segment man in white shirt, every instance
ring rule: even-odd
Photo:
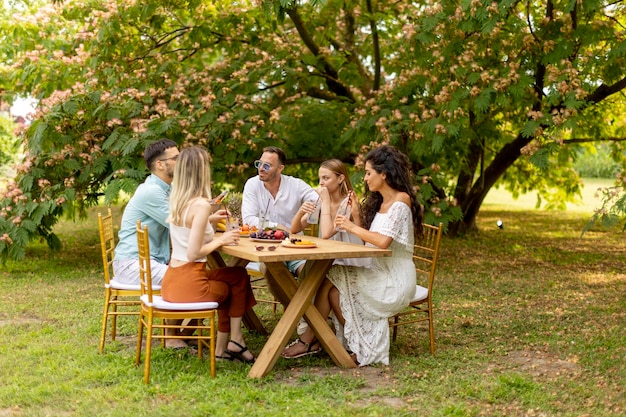
[[[264,148],[260,159],[254,162],[259,174],[246,181],[243,192],[241,212],[243,224],[259,227],[259,213],[265,213],[269,222],[269,226],[273,226],[290,231],[291,221],[302,204],[307,201],[317,201],[318,195],[310,186],[300,179],[282,174],[285,166],[286,157],[284,151],[280,148],[271,146]],[[300,260],[287,262],[287,267],[296,277],[306,261]]]

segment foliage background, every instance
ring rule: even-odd
[[[122,193],[131,194],[146,173],[140,154],[148,143],[166,135],[184,146],[199,144],[211,151],[216,189],[228,183],[237,190],[254,171],[249,165],[268,143],[287,149],[291,174],[311,178],[320,161],[335,156],[359,168],[362,154],[382,143],[392,143],[410,156],[421,201],[426,205],[427,222],[443,221],[451,235],[474,231],[476,217],[490,188],[500,184],[515,194],[538,190],[542,206],[560,208],[580,195],[580,178],[571,167],[583,146],[592,140],[611,142],[611,157],[622,167],[623,98],[626,39],[623,1],[606,4],[600,0],[531,2],[504,1],[388,2],[341,0],[299,2],[286,0],[228,1],[68,1],[62,2],[16,1],[2,4],[0,11],[0,86],[8,97],[29,94],[41,101],[32,125],[22,134],[28,152],[3,197],[0,215],[0,257],[24,257],[24,246],[33,238],[44,237],[53,248],[59,243],[51,228],[62,214],[73,216],[102,200],[110,204]]]

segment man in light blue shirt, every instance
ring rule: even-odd
[[[126,206],[123,215],[113,263],[113,270],[116,281],[126,284],[139,285],[139,270],[136,231],[137,220],[141,221],[142,226],[147,225],[149,232],[152,278],[154,285],[161,285],[170,257],[169,226],[166,222],[169,212],[169,197],[175,164],[179,151],[175,142],[168,139],[161,139],[145,147],[144,160],[151,173],[142,184],[138,187]]]

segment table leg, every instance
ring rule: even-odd
[[[327,324],[326,320],[312,304],[312,300],[329,268],[334,260],[316,260],[310,272],[303,280],[300,286],[282,263],[266,263],[268,280],[272,278],[290,300],[283,315],[268,339],[248,375],[250,377],[257,378],[265,376],[272,369],[296,327],[299,319],[305,314],[308,321],[320,342],[327,350],[337,365],[351,368],[356,366]]]

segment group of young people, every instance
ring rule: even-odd
[[[412,261],[413,239],[421,233],[422,213],[412,185],[408,158],[394,147],[385,145],[374,149],[365,156],[365,199],[361,202],[352,187],[346,166],[339,160],[324,161],[319,168],[319,187],[313,188],[300,179],[283,174],[286,161],[285,153],[279,147],[266,147],[255,164],[258,174],[248,180],[244,186],[241,211],[243,224],[259,225],[259,214],[270,220],[270,224],[297,234],[316,220],[320,237],[391,249],[392,257],[384,258],[336,260],[315,297],[315,305],[323,316],[332,315],[337,335],[358,365],[389,362],[389,335],[388,318],[407,306],[415,290],[415,271]],[[162,297],[171,302],[215,301],[219,303],[216,358],[252,363],[255,359],[246,346],[241,327],[243,314],[256,303],[246,270],[240,267],[206,268],[207,255],[221,246],[236,243],[240,237],[237,230],[215,234],[213,225],[230,214],[225,210],[211,211],[211,182],[209,156],[204,148],[192,147],[179,151],[174,141],[162,139],[147,147],[143,157],[152,174],[137,189],[124,210],[114,262],[114,274],[120,282],[132,283],[138,280],[135,226],[138,219],[149,227],[153,276],[155,282],[162,280]],[[282,357],[295,358],[319,352],[321,348],[312,330],[303,325],[298,338],[284,349]],[[297,278],[306,274],[305,261],[290,261],[286,266]],[[185,347],[184,340],[168,339],[168,347]]]

